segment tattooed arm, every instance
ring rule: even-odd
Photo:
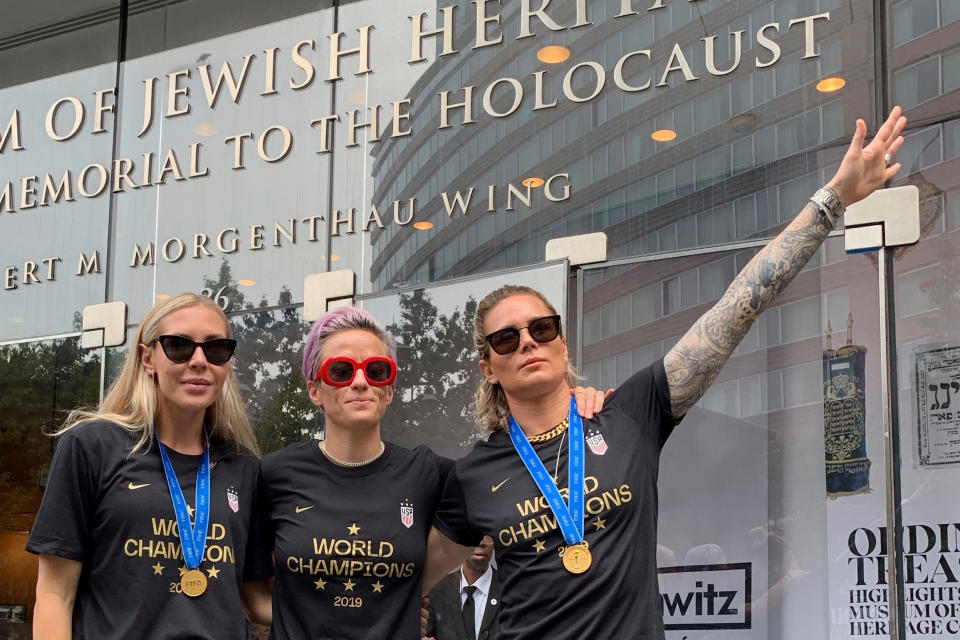
[[[701,316],[663,359],[670,392],[672,411],[675,417],[683,416],[704,394],[716,378],[725,363],[761,312],[765,310],[809,260],[837,223],[830,213],[810,202],[789,225],[747,264],[713,308]],[[907,122],[896,106],[871,143],[865,147],[866,125],[862,120],[857,120],[856,131],[839,169],[826,187],[832,189],[844,207],[863,199],[896,174],[900,167],[899,163],[888,166],[884,155],[893,156],[904,142],[900,134]]]

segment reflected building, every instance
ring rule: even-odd
[[[307,1],[270,4],[221,0],[83,0],[55,12],[18,6],[0,31],[0,367],[9,393],[2,402],[3,474],[0,604],[32,607],[36,560],[20,550],[40,499],[53,444],[47,436],[75,406],[95,404],[130,346],[127,336],[154,301],[181,290],[200,291],[221,303],[241,341],[236,367],[259,441],[266,452],[321,433],[323,422],[304,395],[296,361],[310,320],[306,276],[345,271],[354,288],[331,296],[368,306],[401,338],[402,378],[385,432],[404,446],[425,442],[446,455],[460,455],[477,439],[468,408],[476,373],[469,342],[470,305],[501,283],[516,281],[543,288],[561,309],[572,353],[590,385],[613,387],[668,351],[690,325],[716,302],[739,271],[836,171],[858,116],[873,130],[891,105],[901,104],[910,121],[894,186],[915,185],[920,193],[921,244],[899,250],[894,266],[896,318],[881,326],[875,256],[846,254],[843,229],[836,230],[772,308],[757,322],[707,395],[673,435],[662,457],[660,536],[676,565],[693,549],[722,548],[727,563],[749,564],[758,605],[743,638],[841,638],[853,633],[857,575],[850,575],[850,535],[885,524],[879,349],[883,329],[895,333],[904,522],[933,527],[957,517],[944,508],[959,477],[956,467],[925,467],[920,460],[918,353],[959,345],[960,203],[960,9],[956,0],[801,0]],[[872,465],[869,492],[836,499],[825,498],[823,352],[849,342],[867,350],[865,444]],[[549,239],[605,233],[607,254],[594,264],[544,263]],[[117,300],[126,303],[117,341],[82,321],[84,308]],[[715,630],[689,628],[670,618],[667,638],[720,637]],[[29,638],[28,624],[0,621],[0,634]],[[775,589],[786,573],[803,576],[803,589]]]

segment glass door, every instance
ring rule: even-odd
[[[844,254],[842,235],[834,235],[754,325],[705,396],[680,423],[663,450],[660,466],[658,560],[663,611],[668,640],[716,638],[802,640],[867,636],[885,637],[884,562],[880,548],[886,523],[883,431],[881,415],[877,270],[875,256]],[[729,248],[688,251],[584,267],[579,271],[580,365],[591,384],[614,388],[635,371],[667,353],[694,322],[715,303],[764,240]]]

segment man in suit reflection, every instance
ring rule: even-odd
[[[428,640],[496,640],[499,626],[500,588],[496,570],[490,564],[494,543],[490,536],[485,536],[458,570],[445,576],[428,595],[429,601],[428,609],[429,615],[425,635]]]

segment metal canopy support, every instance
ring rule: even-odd
[[[340,306],[352,304],[355,291],[356,276],[353,270],[339,270],[307,275],[304,281],[304,317],[306,321],[311,322],[330,309]]]
[[[85,349],[102,347],[119,346],[124,344],[126,336],[126,325],[127,307],[125,302],[118,301],[85,306],[82,312],[82,320],[81,347]]]
[[[903,574],[901,570],[901,558],[903,527],[901,505],[899,426],[897,418],[896,341],[894,318],[893,248],[916,243],[920,237],[919,216],[919,191],[914,185],[877,191],[862,201],[848,208],[845,217],[845,248],[848,253],[878,250],[880,325],[880,346],[882,417],[885,455],[887,577],[889,614],[889,637],[893,640],[906,640]]]
[[[546,261],[561,259],[565,258],[569,260],[570,267],[589,263],[604,262],[607,258],[607,235],[601,232],[550,239],[545,246]]]

